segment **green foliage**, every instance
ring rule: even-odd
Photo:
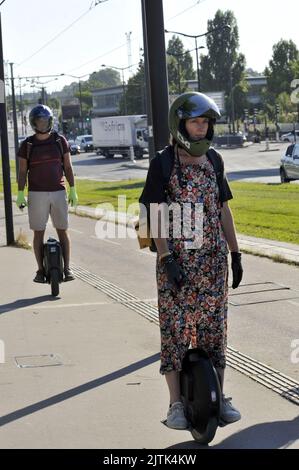
[[[265,70],[265,74],[267,78],[268,88],[268,92],[270,96],[275,97],[284,92],[291,93],[291,81],[295,78],[294,74],[295,70],[299,68],[298,62],[299,58],[298,49],[293,41],[281,40],[273,46],[273,56]]]
[[[225,11],[218,10],[213,20],[209,20],[207,31],[217,30],[207,35],[207,41],[208,55],[201,55],[200,61],[201,89],[206,92],[211,91],[225,91],[228,114],[230,113],[231,93],[231,75],[232,77],[232,84],[234,92],[235,108],[235,113],[237,118],[243,116],[244,107],[246,107],[246,97],[247,85],[245,79],[245,67],[246,63],[245,56],[238,52],[239,44],[239,33],[236,19],[233,12],[229,10]],[[224,26],[230,25],[230,29]]]
[[[120,104],[120,114],[126,114],[130,115],[139,114],[146,114],[146,100],[145,79],[144,62],[141,60],[136,74],[131,77],[128,81],[126,86],[125,97],[122,98]]]
[[[168,44],[167,53],[167,60],[168,80],[169,90],[170,94],[179,94],[185,92],[187,88],[186,80],[191,80],[195,78],[195,73],[193,69],[193,61],[190,52],[184,50],[183,43],[179,37],[173,35]]]

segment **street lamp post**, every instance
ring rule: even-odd
[[[13,215],[11,191],[11,184],[10,167],[9,152],[6,109],[5,88],[4,64],[3,55],[2,37],[1,14],[0,12],[0,135],[1,145],[3,185],[6,232],[7,245],[12,245],[14,242],[14,232]]]
[[[19,80],[20,100],[20,104],[21,120],[22,132],[22,136],[24,136],[24,118],[23,107],[22,90],[21,80]]]
[[[181,89],[180,72],[181,70],[179,58],[182,56],[187,55],[185,54],[190,53],[190,51],[187,51],[181,54],[176,54],[167,52],[167,55],[169,55],[177,58],[178,68],[178,75],[179,73],[178,84],[179,94],[181,94]],[[200,91],[200,82],[199,67],[197,68],[198,86],[198,91]],[[202,49],[205,47],[203,46],[199,46],[201,47],[197,47],[197,49]],[[198,65],[198,60],[197,63]]]
[[[230,76],[230,82],[231,100],[231,116],[233,133],[235,136],[235,110],[234,95],[233,76],[233,72],[232,67],[231,65]]]
[[[196,35],[191,35],[179,32],[165,30],[166,33],[168,33],[180,35],[194,39],[195,41],[196,58],[197,64],[197,77],[198,91],[200,92],[201,87],[200,82],[199,57],[198,59],[198,50],[204,48],[204,46],[202,46],[198,47],[197,39],[208,35],[218,30],[222,30],[227,28],[231,29],[229,25],[223,25],[225,26],[219,28],[215,28],[212,30],[202,34]]]
[[[122,72],[122,84],[123,88],[124,106],[124,110],[125,116],[127,113],[127,103],[125,86],[124,75],[124,71],[133,67],[133,65],[131,65],[127,67],[119,67],[102,64],[102,67],[110,68],[114,69],[119,70]]]
[[[80,114],[81,125],[82,131],[83,132],[84,123],[83,122],[83,116],[82,97],[82,93],[81,80],[82,78],[90,75],[91,74],[87,74],[80,76],[76,76],[68,74],[65,74],[65,77],[66,76],[77,79],[78,80],[79,96]]]
[[[14,80],[13,67],[13,63],[10,63],[11,77],[11,85],[12,99],[13,115],[14,135],[15,155],[16,176],[16,180],[18,178],[18,174],[19,164],[17,155],[18,151],[19,144],[18,141],[18,134],[17,115],[16,106],[15,93]]]

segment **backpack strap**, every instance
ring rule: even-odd
[[[163,183],[164,191],[167,192],[168,185],[173,167],[175,162],[175,155],[173,146],[166,146],[162,151],[158,152],[161,160],[161,164],[163,179]],[[214,148],[210,148],[207,153],[207,156],[213,167],[216,175],[216,178],[219,189],[219,193],[221,205],[223,204],[223,188],[224,170],[224,166],[222,158],[218,152]],[[178,176],[180,180],[180,175],[178,175]]]
[[[60,135],[55,131],[53,131],[52,133],[53,137],[54,135],[55,141],[59,149],[61,156],[61,157],[63,161],[64,150],[63,152],[63,147]]]
[[[167,191],[168,185],[175,160],[174,149],[172,146],[166,146],[162,151],[158,152],[160,156],[161,160],[161,166],[162,170],[163,182],[164,191]]]
[[[224,174],[224,166],[222,158],[218,152],[213,148],[210,148],[207,153],[207,156],[213,166],[216,176],[217,183],[219,188],[219,194],[221,206],[223,205],[223,200],[224,190],[223,186]]]
[[[26,138],[27,154],[27,159],[28,163],[30,162],[30,158],[32,153],[33,145],[33,136],[31,136]]]
[[[62,163],[63,166],[63,156],[64,154],[63,147],[60,135],[55,131],[51,133],[54,136],[56,145],[58,146],[61,157]],[[29,163],[32,152],[33,148],[33,142],[34,136],[31,136],[26,139],[27,149],[27,159]]]

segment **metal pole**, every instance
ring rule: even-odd
[[[21,80],[19,81],[20,91],[20,102],[21,118],[22,134],[24,137],[24,121],[23,108],[22,91]]]
[[[181,88],[181,79],[180,75],[181,71],[179,59],[178,60],[177,62],[178,66],[178,90],[180,95],[182,93]]]
[[[45,105],[46,104],[45,99],[45,89],[43,86],[41,89],[41,104]]]
[[[200,74],[199,67],[198,50],[197,41],[197,37],[195,37],[196,54],[197,66],[197,76],[198,88],[198,92],[200,92],[200,87],[201,89],[200,82]]]
[[[127,105],[126,92],[125,88],[124,73],[124,69],[122,69],[122,81],[123,89],[124,105],[124,112],[126,116],[127,114]]]
[[[7,119],[5,99],[4,69],[3,62],[2,32],[1,21],[1,12],[0,15],[0,124],[1,144],[2,166],[4,199],[6,230],[6,235],[7,245],[11,245],[14,244],[13,214],[12,206],[11,185],[10,172],[9,149],[7,127]]]
[[[145,19],[146,31],[146,36],[147,40],[145,46],[148,56],[148,64],[147,71],[149,79],[149,84],[152,108],[153,130],[154,146],[155,152],[163,148],[167,145],[169,140],[168,117],[169,100],[166,59],[164,29],[163,6],[162,0],[142,0],[143,6],[143,14]]]
[[[11,75],[11,79],[12,97],[13,117],[14,130],[14,134],[15,154],[16,174],[16,179],[18,179],[18,159],[17,154],[19,145],[18,142],[18,134],[17,119],[16,106],[15,93],[14,82],[13,67],[13,63],[10,63]]]
[[[235,134],[235,110],[234,103],[233,86],[232,70],[232,66],[231,65],[230,77],[231,95],[231,114],[232,118],[233,134]]]
[[[143,34],[143,38],[144,48],[143,46],[144,54],[144,70],[145,78],[146,108],[148,131],[148,143],[149,157],[149,161],[155,157],[155,150],[153,134],[152,108],[151,103],[151,91],[149,83],[149,71],[147,40],[147,27],[145,19],[145,9],[143,0],[141,0],[142,6],[142,12]]]
[[[83,117],[82,100],[82,93],[81,82],[79,78],[79,93],[80,109],[80,113],[81,123],[82,133],[83,131]]]

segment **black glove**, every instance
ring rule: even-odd
[[[231,252],[231,257],[232,261],[231,266],[232,270],[233,278],[232,288],[234,289],[238,287],[242,279],[243,275],[243,270],[241,260],[241,253],[237,252]]]
[[[175,292],[182,287],[182,283],[183,283],[185,277],[183,272],[178,264],[175,259],[174,259],[172,254],[170,254],[161,259],[161,263],[165,266],[167,277],[168,280]]]

